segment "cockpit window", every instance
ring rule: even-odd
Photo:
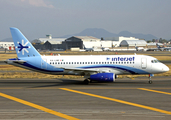
[[[159,63],[160,61],[159,62],[156,58],[155,60],[151,60],[151,63]]]

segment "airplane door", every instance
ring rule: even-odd
[[[46,59],[42,59],[41,62],[41,67],[42,69],[46,69],[47,67],[47,60]]]
[[[142,69],[146,69],[147,65],[147,59],[145,58],[141,58],[141,63]]]

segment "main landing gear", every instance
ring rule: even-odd
[[[85,79],[83,83],[87,85],[92,82],[90,79]]]
[[[151,77],[155,75],[152,74],[149,74],[149,82],[148,80],[149,84],[153,84],[152,83]]]

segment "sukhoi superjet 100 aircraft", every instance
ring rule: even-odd
[[[88,83],[92,81],[109,82],[114,82],[117,77],[117,75],[127,75],[132,74],[130,75],[145,74],[149,74],[149,83],[152,83],[151,78],[151,74],[161,73],[169,71],[169,69],[167,66],[160,62],[155,58],[150,56],[140,55],[99,55],[67,56],[43,56],[39,54],[39,53],[32,45],[27,39],[20,31],[19,29],[15,28],[10,28],[12,36],[14,42],[17,55],[17,58],[15,58],[9,59],[5,61],[6,63],[27,69],[34,71],[48,74],[59,75],[73,75],[84,76],[85,78],[84,82],[88,84]]]

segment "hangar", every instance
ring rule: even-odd
[[[136,41],[140,40],[140,39],[133,37],[127,37],[119,36],[119,37],[105,38],[105,41],[111,41],[112,43],[112,47],[119,47],[121,42],[124,40],[127,40],[134,41],[132,40]]]
[[[65,45],[66,43],[65,48],[68,49],[72,48],[77,47],[81,49],[85,48],[84,47],[88,48],[101,47],[101,43],[100,39],[90,36],[73,36],[65,40]]]
[[[48,50],[52,50],[63,49],[63,41],[61,40],[62,41],[57,40],[59,41],[51,40],[46,41],[43,45],[44,47],[44,49]]]
[[[65,40],[67,38],[52,38],[52,36],[50,35],[46,35],[46,38],[40,38],[36,39],[31,42],[36,49],[43,50],[49,50],[62,49],[63,48],[62,44]]]
[[[144,40],[124,40],[120,43],[120,47],[133,47],[137,46],[138,47],[142,47],[147,46],[147,42]]]

